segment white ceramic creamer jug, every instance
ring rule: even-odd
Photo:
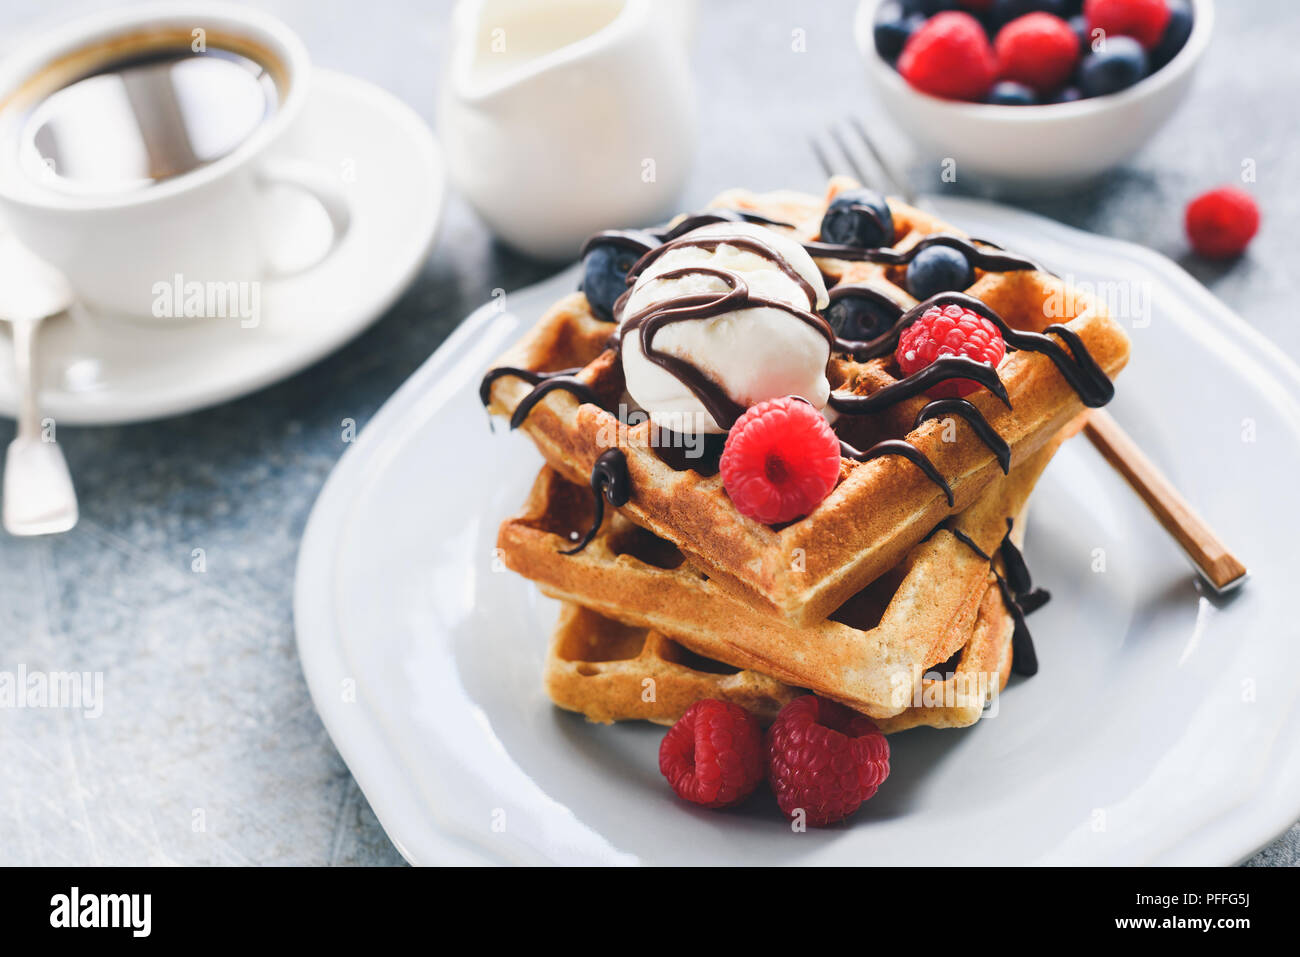
[[[694,110],[686,52],[690,1],[678,0],[461,0],[455,11],[449,73],[441,93],[440,134],[453,181],[500,239],[529,255],[552,260],[574,259],[584,238],[602,228],[647,225],[670,216],[689,169],[695,137]]]

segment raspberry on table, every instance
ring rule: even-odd
[[[996,78],[997,62],[984,29],[972,15],[960,11],[946,11],[933,16],[907,40],[897,64],[899,72],[913,87],[936,96],[953,99],[979,101],[984,98]]]
[[[840,474],[840,444],[823,415],[808,402],[793,396],[767,400],[750,408],[731,426],[720,461],[720,472],[726,492],[739,512],[764,524],[779,524],[806,515],[832,491]]]
[[[658,766],[676,794],[684,800],[710,808],[723,808],[739,803],[751,794],[763,779],[765,768],[762,731],[755,718],[738,705],[714,699],[704,699],[692,704],[661,741]]]
[[[847,818],[872,796],[889,774],[889,744],[872,720],[837,703],[813,694],[797,698],[783,708],[767,734],[768,777],[782,812],[792,818],[801,809],[809,826],[824,826]]]
[[[1145,49],[1150,50],[1159,43],[1170,20],[1171,12],[1168,0],[1086,0],[1084,11],[1090,32],[1097,29],[1103,30],[1106,36],[1128,36],[1138,41]]]
[[[1072,74],[1079,58],[1079,38],[1065,20],[1045,12],[1034,12],[1011,21],[998,32],[995,41],[995,49],[1001,78],[1023,84],[1044,95],[1052,93],[1063,85]]]
[[[957,304],[942,306],[937,305],[928,309],[901,333],[895,355],[896,361],[906,377],[923,369],[939,358],[952,355],[965,356],[996,368],[1005,354],[1005,342],[999,328],[984,316]],[[963,397],[981,387],[972,379],[952,379],[931,387],[926,394],[932,398]]]
[[[1243,190],[1233,187],[1223,187],[1204,193],[1192,201],[1186,209],[1185,226],[1190,242],[1197,253],[1207,258],[1224,259],[1240,255],[1257,232],[1260,221],[1259,210],[1253,198]]]

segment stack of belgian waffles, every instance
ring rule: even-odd
[[[775,528],[748,518],[733,507],[714,461],[684,464],[665,452],[645,416],[632,416],[612,335],[617,328],[595,315],[582,291],[558,302],[497,365],[535,373],[563,371],[583,387],[533,394],[538,377],[509,374],[485,379],[484,397],[492,413],[509,418],[533,440],[546,462],[521,509],[500,527],[498,546],[506,564],[562,603],[547,655],[544,686],[555,703],[601,723],[635,718],[671,725],[696,700],[714,697],[739,704],[768,722],[787,701],[809,689],[869,715],[887,732],[916,726],[959,727],[975,723],[1015,670],[1031,675],[1037,666],[1023,616],[1041,603],[1018,553],[1029,494],[1059,445],[1081,428],[1088,409],[1058,361],[1043,352],[1012,350],[997,368],[1006,400],[981,387],[969,400],[1010,450],[1009,467],[961,416],[917,417],[928,401],[920,394],[851,425],[854,442],[905,439],[935,465],[951,494],[905,457],[843,458],[835,489],[805,517]],[[1104,375],[1112,379],[1128,360],[1128,339],[1100,304],[1043,269],[977,270],[974,284],[963,292],[994,311],[1012,330],[1048,334],[1075,354],[1080,343]],[[812,243],[830,199],[854,184],[834,179],[825,195],[724,193],[711,205],[792,225],[774,228]],[[825,258],[812,254],[828,285],[866,284],[908,309],[915,306],[898,264]],[[833,349],[827,375],[834,392],[870,396],[903,378],[892,357],[860,358]],[[965,235],[921,211],[891,200],[895,249],[902,254],[929,235]],[[596,461],[616,446],[626,460],[622,494],[613,494]],[[598,522],[586,546],[573,550]]]

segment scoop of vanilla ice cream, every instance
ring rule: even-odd
[[[829,398],[826,373],[830,345],[816,329],[782,309],[762,306],[740,309],[711,318],[672,323],[660,328],[653,340],[655,349],[688,361],[720,385],[735,400],[746,407],[776,396],[800,395],[822,410]],[[714,249],[687,246],[665,252],[639,275],[622,313],[628,318],[655,304],[684,295],[725,293],[729,287],[718,276],[695,274],[659,281],[659,275],[681,268],[703,266],[728,270],[741,276],[753,295],[783,302],[810,312],[808,293],[769,258],[725,241]],[[683,382],[645,357],[637,330],[622,337],[622,359],[627,391],[657,426],[684,433],[725,432]],[[817,311],[829,302],[825,284],[813,260],[797,241],[755,223],[715,223],[692,231],[681,238],[746,237],[759,240],[783,258],[815,290]]]

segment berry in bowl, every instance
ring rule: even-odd
[[[968,172],[999,185],[1032,189],[1089,179],[1128,158],[1162,125],[1189,92],[1193,71],[1207,45],[1213,22],[1213,0],[863,0],[856,14],[855,37],[877,95],[889,114],[925,152],[957,161],[957,175]]]

